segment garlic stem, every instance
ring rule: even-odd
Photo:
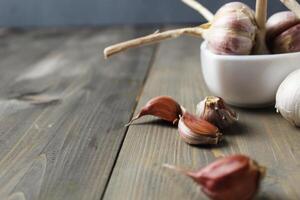
[[[280,0],[286,7],[296,14],[299,19],[300,17],[300,4],[295,0]]]
[[[266,0],[257,0],[256,3],[256,11],[255,15],[257,24],[258,25],[260,29],[264,29],[266,28],[267,12],[267,5],[268,1]]]
[[[127,41],[117,44],[110,46],[104,49],[104,54],[105,58],[107,58],[113,55],[131,48],[148,45],[159,42],[163,40],[176,38],[182,35],[190,35],[196,37],[202,37],[202,32],[203,34],[204,29],[199,26],[195,27],[193,27],[176,29],[163,32],[160,33],[156,31],[155,33],[142,37]]]
[[[256,0],[256,6],[255,17],[258,28],[257,34],[256,37],[256,44],[254,48],[255,55],[256,54],[266,54],[268,53],[268,49],[266,43],[266,28],[267,14],[267,10],[268,0]]]
[[[183,4],[184,3],[201,14],[206,20],[210,22],[211,21],[213,20],[214,16],[214,14],[208,10],[208,9],[198,2],[194,0],[182,0]]]

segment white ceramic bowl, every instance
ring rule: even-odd
[[[205,42],[203,42],[201,46],[201,63],[204,79],[210,91],[215,95],[222,97],[229,104],[241,107],[262,107],[274,104],[276,92],[281,82],[285,79],[288,74],[297,69],[300,68],[300,52],[294,53],[270,55],[233,56],[229,55],[218,55],[214,54],[208,50]]]

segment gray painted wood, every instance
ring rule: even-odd
[[[128,24],[163,23],[201,23],[205,21],[200,15],[186,6],[179,0],[154,0],[150,1],[138,0],[90,0],[86,1],[78,0],[53,0],[49,1],[43,0],[28,0],[24,1],[18,0],[2,0],[0,3],[0,26],[62,26],[95,25],[120,24]],[[201,2],[214,12],[217,9],[226,2],[230,2],[231,0],[212,1],[210,0],[201,0]],[[279,1],[270,1],[270,13],[284,9]],[[255,1],[247,0],[242,0],[253,7]]]
[[[267,167],[268,171],[257,199],[274,199],[279,200],[300,198],[300,193],[298,186],[300,179],[299,169],[300,159],[299,142],[300,138],[299,131],[284,120],[273,108],[258,110],[247,110],[235,108],[239,114],[239,123],[224,133],[226,139],[221,145],[214,147],[196,147],[185,144],[179,137],[176,127],[171,126],[152,117],[144,117],[129,128],[103,200],[121,199],[126,200],[151,200],[155,199],[166,200],[172,199],[177,200],[187,199],[191,200],[206,199],[198,186],[188,178],[162,167],[164,163],[176,165],[188,169],[198,169],[210,163],[220,156],[238,153],[248,155]],[[190,111],[195,111],[196,104],[203,98],[210,94],[203,81],[199,59],[199,49],[200,41],[196,39],[186,38],[166,42],[159,47],[156,58],[146,83],[135,113],[150,99],[159,95],[169,95],[173,97]]]
[[[5,35],[0,40],[0,114],[0,199],[23,200],[35,200],[40,199],[47,200],[72,199],[99,200],[103,193],[126,130],[124,126],[129,120],[136,104],[136,99],[142,88],[155,47],[148,47],[131,51],[106,62],[103,58],[101,51],[109,44],[138,36],[151,30],[128,28],[117,28],[113,29],[75,29],[70,31],[44,30],[28,31]]]

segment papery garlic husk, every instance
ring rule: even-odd
[[[222,98],[213,96],[208,96],[202,101],[197,105],[197,116],[213,124],[219,128],[220,129],[224,129],[228,127],[234,123],[238,120],[238,117],[235,111],[228,107]]]
[[[276,95],[276,106],[275,106],[278,112],[280,112],[283,117],[291,123],[296,126],[300,127],[300,69],[295,71],[289,75],[287,77],[280,85]]]
[[[273,42],[272,51],[274,53],[286,53],[299,52],[300,50],[300,23],[288,29],[275,38]]]
[[[283,11],[274,14],[269,18],[266,25],[267,31],[267,40],[269,44],[273,39],[277,36],[288,29],[300,23],[300,20],[293,12],[289,11]]]
[[[207,41],[209,50],[217,54],[226,55],[249,55],[254,47],[255,39],[257,28],[254,11],[246,5],[242,3],[238,2],[231,2],[233,3],[228,3],[221,7],[216,13],[211,26],[203,35]]]
[[[257,164],[257,162],[244,155],[232,155],[234,156],[229,156],[219,159],[198,171],[187,171],[177,167],[169,165],[164,165],[165,167],[173,169],[180,172],[193,179],[196,183],[200,185],[204,193],[213,200],[249,200],[253,198],[259,189],[260,183],[266,172],[266,168],[261,166]]]
[[[170,122],[174,124],[178,122],[179,118],[182,114],[182,109],[185,109],[179,105],[175,100],[168,96],[159,96],[154,98],[147,102],[147,103],[141,110],[126,126],[128,126],[132,124],[132,122],[142,117],[142,116],[149,115],[155,116],[166,121]]]
[[[270,17],[267,23],[267,42],[269,47],[273,54],[274,53],[282,53],[299,52],[300,50],[300,20],[293,12],[289,11],[283,11],[285,12],[280,12],[275,14]]]
[[[217,127],[210,123],[202,119],[187,112],[184,112],[178,123],[178,130],[181,138],[187,143],[192,145],[211,144],[218,144],[221,139],[222,135]]]

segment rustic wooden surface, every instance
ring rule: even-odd
[[[294,128],[276,114],[274,108],[259,110],[250,110],[236,109],[239,114],[239,124],[225,133],[225,142],[216,147],[192,147],[181,141],[176,128],[150,117],[146,117],[138,121],[129,128],[104,197],[105,200],[114,199],[141,199],[145,200],[158,199],[206,199],[197,185],[188,178],[162,167],[163,163],[177,165],[189,169],[198,169],[213,161],[219,156],[237,153],[242,153],[250,156],[262,164],[268,167],[268,172],[257,199],[275,199],[279,200],[300,198],[299,184],[300,178],[299,162],[300,156],[300,134],[299,129]],[[196,104],[206,96],[210,94],[203,82],[199,60],[199,49],[200,41],[196,39],[186,38],[163,43],[160,45],[146,83],[137,108],[138,111],[151,97],[162,95],[171,95],[189,110],[195,112]]]
[[[119,29],[91,29],[63,31],[51,30],[46,31],[38,30],[5,34],[1,35],[0,50],[1,57],[0,64],[0,114],[0,199],[38,200],[36,199],[51,200],[66,199],[79,200],[100,199],[104,191],[126,131],[124,124],[129,121],[136,104],[136,98],[141,91],[155,47],[150,47],[137,50],[108,61],[104,61],[101,51],[106,45],[143,34],[149,30],[129,28]]]
[[[300,157],[299,130],[291,126],[277,114],[273,108],[254,110],[236,109],[240,119],[238,124],[225,132],[225,141],[217,147],[200,147],[190,146],[181,141],[176,128],[152,117],[146,117],[138,121],[127,130],[124,126],[137,111],[150,99],[158,95],[171,95],[190,111],[195,111],[196,105],[201,99],[210,94],[203,82],[199,58],[199,39],[185,38],[166,42],[158,46],[145,47],[118,55],[107,61],[103,60],[101,52],[106,45],[154,31],[150,28],[102,28],[104,29],[42,30],[0,30],[0,199],[21,200],[47,200],[74,199],[95,200],[126,199],[130,200],[177,199],[206,199],[199,188],[188,178],[162,167],[164,163],[173,164],[189,169],[197,169],[206,165],[221,156],[237,153],[249,155],[268,168],[268,172],[263,182],[261,190],[256,199],[265,200],[275,199],[280,200],[300,198],[298,187],[300,180]]]

